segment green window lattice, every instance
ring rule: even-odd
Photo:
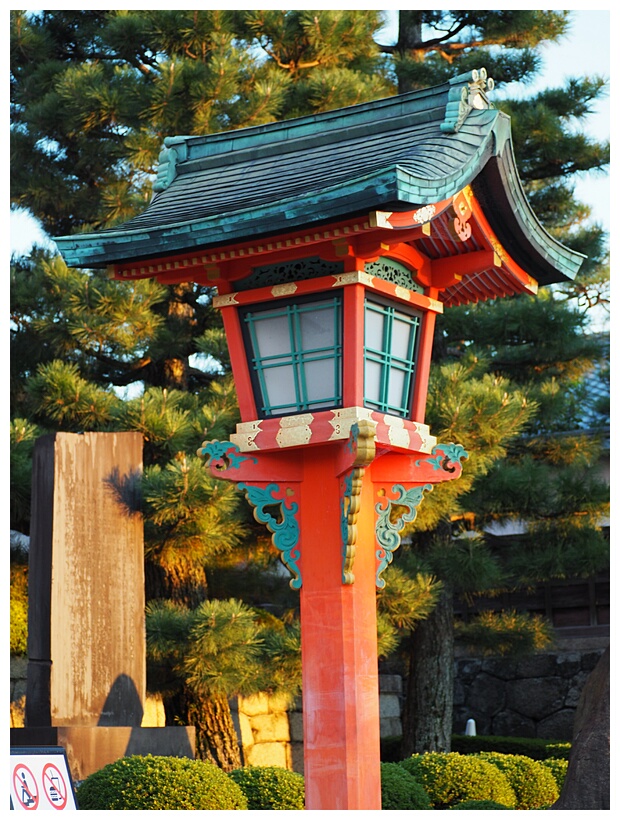
[[[263,309],[250,309],[242,313],[246,336],[250,343],[252,375],[257,407],[262,418],[342,406],[342,356],[341,299],[340,294],[323,299],[301,300]]]
[[[406,312],[391,303],[367,300],[365,307],[365,343],[364,350],[365,372],[364,406],[383,412],[408,417],[414,380],[415,363],[421,318],[421,314],[414,312]]]

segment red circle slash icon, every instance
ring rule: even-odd
[[[61,772],[54,764],[49,763],[44,767],[42,776],[43,784],[43,791],[47,799],[53,808],[60,810],[66,807],[68,790],[65,781]]]
[[[16,798],[25,810],[36,810],[39,802],[38,788],[33,773],[24,764],[18,764],[13,771],[13,781]]]

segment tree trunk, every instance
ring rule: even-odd
[[[452,589],[446,584],[435,609],[428,618],[417,625],[413,633],[405,707],[403,717],[403,739],[401,753],[404,759],[412,754],[432,751],[449,752],[451,745],[454,675],[453,669],[454,650]]]
[[[195,727],[196,737],[196,758],[209,761],[226,771],[241,767],[242,763],[239,743],[228,700],[225,696],[199,697],[184,687],[183,690],[163,698],[166,717],[166,725],[191,725]]]
[[[194,567],[186,565],[185,567],[165,567],[158,563],[147,558],[145,562],[145,576],[146,598],[147,602],[159,599],[169,599],[182,603],[193,610],[208,598],[208,585],[206,574],[202,566]]]
[[[196,729],[196,757],[205,760],[209,760],[225,771],[229,771],[242,766],[239,744],[228,700],[225,696],[212,695],[208,698],[200,699],[192,699],[188,709],[188,720]]]
[[[188,391],[189,355],[194,349],[192,339],[200,333],[195,308],[192,302],[194,287],[193,283],[180,283],[169,286],[167,299],[155,306],[154,311],[162,315],[165,323],[160,344],[162,348],[149,362],[145,367],[145,380],[148,384],[170,390]]]
[[[395,53],[401,58],[407,56],[410,58],[415,57],[415,52],[422,40],[422,32],[421,15],[419,11],[409,10],[401,10],[398,12],[399,18],[398,41],[395,48]],[[406,72],[400,71],[398,61],[396,67],[398,82],[398,94],[410,92],[414,87]],[[424,55],[422,52],[419,59],[423,59]]]
[[[413,10],[399,10],[399,32],[398,37],[397,50],[402,53],[412,50],[419,46],[422,40],[422,32],[421,15],[419,11]]]
[[[554,810],[578,810],[585,811],[610,809],[610,651],[608,647],[587,680],[580,697],[575,716],[572,743],[568,768],[560,797],[550,808]]]

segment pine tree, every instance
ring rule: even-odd
[[[11,12],[11,203],[34,213],[51,235],[113,227],[145,208],[164,136],[208,133],[312,113],[434,84],[469,69],[485,66],[500,92],[503,83],[534,77],[539,67],[539,44],[561,38],[570,22],[568,11],[401,11],[397,44],[377,43],[383,20],[379,11],[85,11]],[[59,259],[38,250],[29,260],[15,260],[12,269],[12,513],[15,528],[28,532],[28,459],[33,439],[47,430],[138,429],[145,435],[146,562],[148,598],[167,598],[194,609],[207,597],[244,598],[255,606],[275,595],[282,611],[294,604],[269,571],[274,555],[230,492],[207,479],[192,455],[202,438],[226,438],[236,418],[224,339],[209,289],[192,283],[163,287],[153,282],[118,283],[96,272],[69,271]],[[590,257],[577,284],[560,287],[548,296],[448,311],[438,329],[428,422],[438,439],[460,441],[472,453],[462,480],[435,489],[419,510],[414,551],[403,549],[390,591],[381,594],[379,606],[419,644],[409,680],[426,699],[407,714],[427,712],[435,721],[414,740],[416,751],[449,744],[450,692],[438,709],[428,688],[427,637],[443,635],[437,649],[444,670],[452,669],[450,608],[454,583],[471,577],[468,593],[526,580],[521,567],[501,563],[484,542],[452,540],[451,516],[476,511],[480,525],[492,516],[537,516],[536,503],[512,492],[491,505],[491,494],[508,470],[569,463],[573,451],[586,467],[595,456],[582,437],[549,435],[572,432],[581,374],[596,355],[584,333],[588,325],[580,308],[606,300],[605,239],[600,228],[590,225],[588,209],[573,200],[571,175],[580,170],[605,168],[610,149],[584,138],[578,128],[605,85],[595,77],[547,91],[526,102],[497,102],[512,115],[517,159],[534,210],[556,237]],[[553,497],[563,523],[583,506],[585,486],[566,477]],[[252,581],[240,595],[233,554],[245,556]],[[404,616],[402,601],[417,597],[425,604],[414,618]],[[600,506],[588,509],[589,537]],[[567,561],[561,571],[576,571]]]
[[[381,12],[375,11],[75,11],[11,12],[12,204],[31,209],[51,235],[69,234],[77,229],[99,229],[121,223],[144,208],[150,196],[153,176],[165,136],[184,134],[203,134],[255,125],[390,95],[394,90],[372,37],[382,24]]]
[[[178,701],[177,713],[185,713],[196,728],[197,756],[209,760],[227,771],[240,767],[242,762],[228,701],[232,696],[268,692],[291,697],[297,694],[301,679],[294,663],[299,654],[296,632],[268,613],[255,610],[238,600],[206,600],[194,609],[169,600],[153,602],[148,606],[146,615],[147,641],[150,652],[152,677]],[[291,666],[290,656],[293,660],[293,671],[286,678],[273,670],[274,660],[280,666]]]
[[[143,209],[150,196],[152,180],[164,138],[171,134],[223,131],[391,94],[372,35],[381,23],[380,12],[341,12],[113,11],[11,12],[12,205],[29,209],[51,235],[115,226]],[[12,527],[29,532],[29,461],[35,437],[51,430],[138,430],[144,435],[144,486],[146,600],[166,600],[197,613],[207,598],[240,596],[253,605],[269,602],[283,613],[295,605],[285,579],[272,571],[278,556],[230,485],[212,480],[195,454],[198,444],[206,438],[227,439],[238,419],[225,342],[209,289],[191,282],[163,288],[155,282],[121,283],[109,280],[103,273],[68,270],[61,259],[41,250],[12,264]],[[168,721],[192,721],[197,727],[198,751],[228,768],[239,759],[227,698],[237,692],[234,684],[217,694],[189,684],[189,678],[164,694]]]
[[[608,547],[598,524],[608,505],[608,488],[591,473],[600,450],[600,440],[575,432],[584,400],[581,378],[602,354],[595,341],[586,335],[588,320],[581,308],[607,302],[606,244],[602,228],[588,223],[589,210],[573,199],[572,175],[581,170],[605,168],[609,160],[609,146],[591,141],[573,126],[583,121],[605,85],[601,78],[569,81],[565,89],[550,89],[526,101],[504,101],[497,104],[512,115],[515,150],[522,180],[536,214],[555,237],[589,256],[577,282],[531,297],[477,304],[447,311],[438,323],[427,421],[440,440],[457,440],[481,456],[486,452],[484,437],[472,435],[471,420],[453,413],[472,397],[472,385],[460,375],[453,400],[447,399],[444,374],[475,361],[494,380],[507,379],[507,397],[518,388],[531,411],[495,442],[503,452],[489,448],[493,464],[467,464],[469,479],[450,489],[452,496],[438,487],[433,504],[422,511],[411,537],[411,548],[399,557],[410,572],[426,572],[443,580],[444,588],[433,613],[417,625],[410,639],[402,753],[450,749],[452,704],[453,594],[469,595],[559,578],[590,575],[608,562]],[[432,83],[482,64],[498,84],[536,74],[539,43],[562,35],[570,21],[567,12],[406,12],[400,12],[399,38],[393,50],[400,91]],[[454,538],[452,519],[460,517],[483,529],[490,521],[527,520],[528,534],[504,556],[493,551],[489,539]],[[524,637],[523,620],[513,619],[511,646]],[[533,645],[542,637],[536,623],[528,635]]]

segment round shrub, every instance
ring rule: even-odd
[[[243,792],[250,810],[304,810],[305,804],[305,790],[304,779],[302,775],[284,768],[273,766],[247,766],[230,772],[230,776]]]
[[[381,766],[381,797],[383,810],[431,810],[432,806],[429,798],[424,789],[415,779],[412,775],[397,763],[383,762]]]
[[[77,802],[80,810],[179,810],[196,809],[219,810],[247,810],[247,801],[240,787],[222,770],[213,764],[206,761],[172,757],[147,755],[143,756],[136,755],[119,759],[87,777],[76,791]]]
[[[421,784],[427,793],[434,808],[444,809],[467,800],[492,800],[514,809],[516,803],[516,796],[505,775],[496,767],[479,757],[454,753],[430,753],[417,754],[399,763]]]
[[[567,772],[569,761],[563,758],[548,758],[540,762],[550,770],[555,780],[559,792],[561,792]]]
[[[504,773],[515,793],[517,800],[516,809],[527,810],[542,808],[550,805],[558,799],[559,793],[555,779],[551,771],[543,765],[542,761],[537,761],[523,755],[512,755],[495,752],[481,752],[479,757],[495,766]]]
[[[449,807],[450,810],[509,810],[509,807],[497,802],[489,800],[468,800]]]

